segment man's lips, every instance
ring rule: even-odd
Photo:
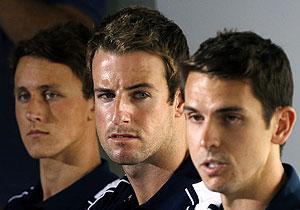
[[[27,136],[35,137],[39,137],[45,135],[49,135],[49,132],[40,130],[30,130],[27,134]]]
[[[111,133],[113,134],[109,135],[109,138],[116,141],[123,141],[132,140],[138,138],[138,136],[132,134],[126,133]]]
[[[213,159],[209,159],[211,160],[206,160],[201,164],[201,168],[208,174],[206,175],[212,176],[216,176],[221,174],[224,170],[228,164],[228,163],[224,161],[215,160]]]

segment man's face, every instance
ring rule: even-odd
[[[92,113],[92,108],[93,100],[87,100],[83,97],[81,81],[74,75],[69,67],[65,65],[51,62],[45,59],[27,56],[21,58],[17,66],[15,77],[15,90],[16,112],[17,121],[24,145],[32,157],[36,158],[59,157],[65,153],[70,153],[79,148],[82,140],[85,137],[89,119]]]
[[[174,106],[168,104],[168,89],[166,80],[164,76],[165,69],[162,61],[159,57],[141,51],[118,55],[100,50],[96,53],[92,63],[94,87],[95,88],[96,122],[98,135],[101,143],[104,149],[112,160],[123,165],[129,165],[147,162],[160,161],[160,157],[172,146],[172,126],[174,122]]]
[[[185,111],[187,122],[187,137],[192,158],[195,165],[204,182],[210,190],[217,191],[223,193],[245,193],[245,189],[251,191],[252,187],[257,183],[261,183],[261,178],[264,174],[272,172],[271,164],[276,157],[271,153],[275,146],[271,143],[273,128],[273,120],[268,130],[263,119],[262,105],[253,95],[251,91],[250,86],[246,83],[234,80],[226,80],[196,72],[191,72],[188,77],[185,90],[186,97],[185,106]]]

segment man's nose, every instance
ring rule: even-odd
[[[202,135],[200,141],[200,145],[206,148],[217,147],[219,147],[221,142],[220,141],[219,130],[216,124],[217,123],[212,120],[208,120],[203,127]]]
[[[115,104],[114,109],[113,118],[112,120],[114,124],[118,125],[122,124],[126,124],[130,122],[130,105],[131,107],[129,100],[125,98],[117,98]]]
[[[46,101],[45,103],[42,99],[36,98],[32,98],[28,103],[28,108],[26,114],[26,119],[27,119],[32,122],[43,122],[46,118]]]

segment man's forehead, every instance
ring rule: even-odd
[[[222,106],[226,107],[231,106],[235,107],[251,101],[256,101],[256,99],[252,93],[250,85],[243,81],[235,80],[224,79],[216,77],[212,77],[205,74],[196,72],[192,72],[188,77],[185,89],[185,98],[186,104],[189,104],[189,106],[193,107],[197,104],[198,105]]]
[[[154,57],[150,54],[141,52],[136,52],[122,55],[110,54],[112,53],[99,52],[96,56],[93,63],[93,78],[95,87],[118,88],[130,89],[133,86],[144,84],[143,86],[149,88],[157,87],[164,83],[165,78],[163,70],[164,70],[164,66],[158,58]]]

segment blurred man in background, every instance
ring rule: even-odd
[[[38,163],[33,161],[28,155],[22,144],[18,131],[17,125],[14,116],[14,109],[13,86],[9,78],[8,57],[12,52],[14,47],[20,40],[32,38],[39,30],[48,28],[59,23],[63,23],[71,20],[80,22],[88,26],[92,26],[93,22],[97,22],[101,21],[106,9],[105,1],[87,0],[25,0],[1,0],[0,3],[0,94],[1,98],[0,109],[1,140],[0,149],[0,207],[4,205],[11,194],[16,193],[25,188],[29,184],[33,184],[38,178]],[[22,164],[18,163],[22,160]],[[22,175],[22,179],[18,178]]]
[[[20,209],[47,209],[51,210],[76,209],[86,209],[88,205],[88,200],[92,200],[97,191],[118,177],[109,171],[107,162],[100,158],[100,151],[96,133],[93,93],[93,87],[87,70],[85,57],[87,43],[90,37],[90,30],[81,24],[70,23],[65,25],[60,25],[40,32],[30,40],[19,42],[14,55],[12,68],[14,75],[14,87],[16,110],[16,117],[23,142],[29,154],[34,158],[39,160],[40,174],[40,180],[38,184],[17,195],[11,197],[6,209],[16,210]]]

